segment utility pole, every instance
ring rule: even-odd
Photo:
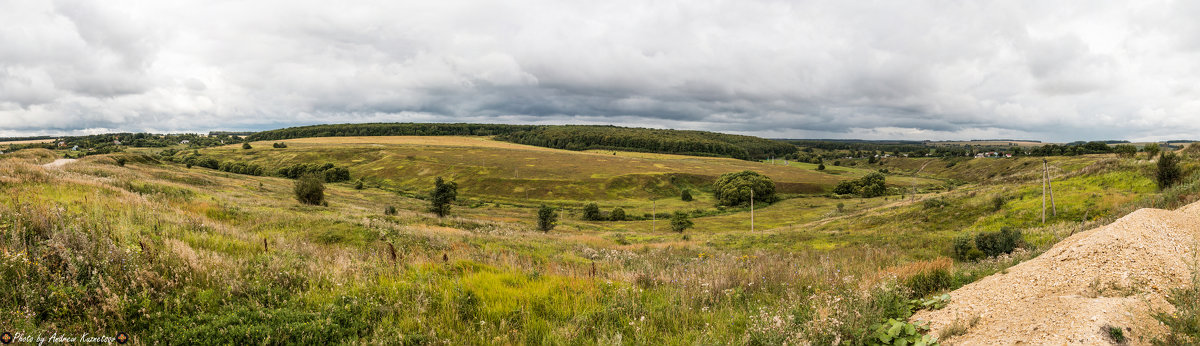
[[[1046,192],[1047,192],[1045,176],[1045,169],[1044,171],[1043,178],[1043,182],[1042,186],[1043,190],[1042,199],[1042,222],[1044,225],[1046,215],[1045,211],[1046,201]],[[1045,158],[1044,160],[1044,168],[1045,166]]]
[[[652,200],[652,227],[651,232],[654,232],[656,227],[656,201]]]
[[[1044,157],[1044,171],[1046,182],[1047,187],[1049,194],[1052,210],[1052,216],[1057,216],[1057,212],[1056,205],[1054,200],[1052,184],[1048,171],[1048,164],[1046,159]]]

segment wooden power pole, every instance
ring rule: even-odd
[[[1046,202],[1047,192],[1049,195],[1053,216],[1057,217],[1057,209],[1054,201],[1051,182],[1048,170],[1048,162],[1044,157],[1043,162],[1043,184],[1042,213],[1042,222],[1044,225],[1046,216]]]
[[[656,201],[652,201],[652,227],[651,232],[654,232],[656,227]]]
[[[1044,168],[1046,179],[1047,188],[1049,192],[1050,201],[1052,209],[1052,216],[1057,217],[1057,211],[1056,204],[1054,200],[1052,182],[1048,172],[1048,163],[1046,168]]]
[[[1045,169],[1044,171],[1042,185],[1043,190],[1042,199],[1042,222],[1044,225],[1045,221],[1045,217],[1046,195],[1046,188],[1045,173]],[[1044,168],[1045,166],[1045,160],[1044,162]]]
[[[751,232],[754,232],[754,193],[753,188],[751,188],[750,195],[750,228]]]

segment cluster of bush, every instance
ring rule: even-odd
[[[331,163],[326,163],[322,165],[314,164],[297,164],[279,169],[276,175],[292,179],[296,179],[304,175],[313,174],[323,177],[326,182],[338,182],[350,180],[350,175],[348,169],[341,167],[337,167]]]
[[[718,206],[742,206],[749,205],[752,197],[755,203],[771,204],[778,200],[776,193],[776,186],[771,178],[756,172],[747,170],[740,172],[722,174],[713,184],[714,193]]]
[[[210,157],[204,157],[194,153],[180,159],[175,159],[174,156],[166,156],[167,151],[163,151],[164,160],[179,162],[184,164],[189,168],[195,166],[239,174],[258,176],[263,176],[266,172],[263,167],[253,164],[232,161],[222,162]]]
[[[598,204],[594,203],[588,203],[583,209],[582,219],[586,221],[623,221],[628,220],[628,217],[623,209],[619,207],[614,208],[613,210],[606,215],[600,210]]]
[[[883,173],[874,172],[859,179],[840,182],[833,191],[835,194],[844,195],[858,195],[865,198],[877,197],[887,194],[887,188],[885,184],[886,179]]]
[[[254,164],[250,164],[239,162],[227,161],[221,163],[218,168],[219,170],[232,173],[256,176],[262,176],[264,173],[264,169],[260,166]]]
[[[955,238],[953,242],[953,249],[955,258],[960,260],[969,261],[974,261],[988,257],[992,257],[1010,253],[1014,250],[1025,245],[1021,231],[1007,227],[1003,227],[999,231],[991,232],[981,232],[974,235],[965,234]]]

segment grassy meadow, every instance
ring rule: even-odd
[[[272,142],[202,149],[200,155],[257,164],[273,169],[297,163],[331,163],[349,167],[353,181],[326,184],[327,206],[300,205],[293,195],[293,179],[242,175],[160,161],[151,150],[86,157],[57,169],[41,166],[64,154],[42,149],[0,155],[0,329],[99,334],[129,333],[138,343],[597,344],[864,344],[874,324],[912,314],[910,301],[952,289],[1034,256],[1068,235],[1110,221],[1141,206],[1171,207],[1198,197],[1197,179],[1162,193],[1154,185],[1152,160],[1104,155],[1051,158],[1057,214],[1041,222],[1040,158],[952,160],[890,158],[875,166],[833,167],[821,172],[806,164],[605,151],[576,152],[525,146],[473,137],[341,137],[286,140],[288,148],[272,148]],[[720,174],[750,169],[773,177],[786,198],[755,209],[755,232],[750,232],[749,209],[714,207],[709,185]],[[950,260],[952,238],[1004,226],[1023,229],[1028,250],[975,263]],[[606,211],[619,206],[631,215],[680,210],[692,213],[695,226],[681,233],[670,231],[666,220],[583,221],[581,204],[595,201]],[[906,193],[866,199],[828,195],[835,183],[859,177],[887,167],[889,185]],[[439,175],[459,184],[460,199],[445,219],[427,212],[426,195]],[[535,230],[536,206],[545,202],[560,209],[559,225],[549,233]],[[693,189],[696,200],[686,203],[678,198],[681,189]],[[366,180],[366,189],[354,189],[353,178]],[[397,207],[397,215],[384,215],[387,206]]]

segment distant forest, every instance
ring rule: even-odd
[[[514,132],[498,136],[496,139],[522,144],[572,150],[587,150],[591,149],[636,151],[707,156],[719,156],[743,159],[764,159],[770,157],[780,157],[793,153],[797,150],[796,146],[781,142],[757,137],[700,131],[670,130],[608,126],[565,125],[540,127],[527,131]]]
[[[343,124],[317,125],[286,128],[259,132],[249,136],[250,141],[280,140],[287,139],[317,137],[375,136],[484,136],[505,134],[514,132],[531,130],[539,126],[533,125],[472,124],[466,123],[364,123],[362,124]]]
[[[261,132],[251,135],[250,139],[255,141],[313,137],[355,136],[440,135],[495,135],[498,140],[522,144],[570,150],[584,150],[597,149],[728,157],[743,159],[760,159],[770,157],[779,157],[796,152],[796,147],[787,143],[755,137],[701,131],[671,130],[585,125],[524,125],[468,124],[373,123],[369,124],[353,124],[319,125],[289,128]]]

